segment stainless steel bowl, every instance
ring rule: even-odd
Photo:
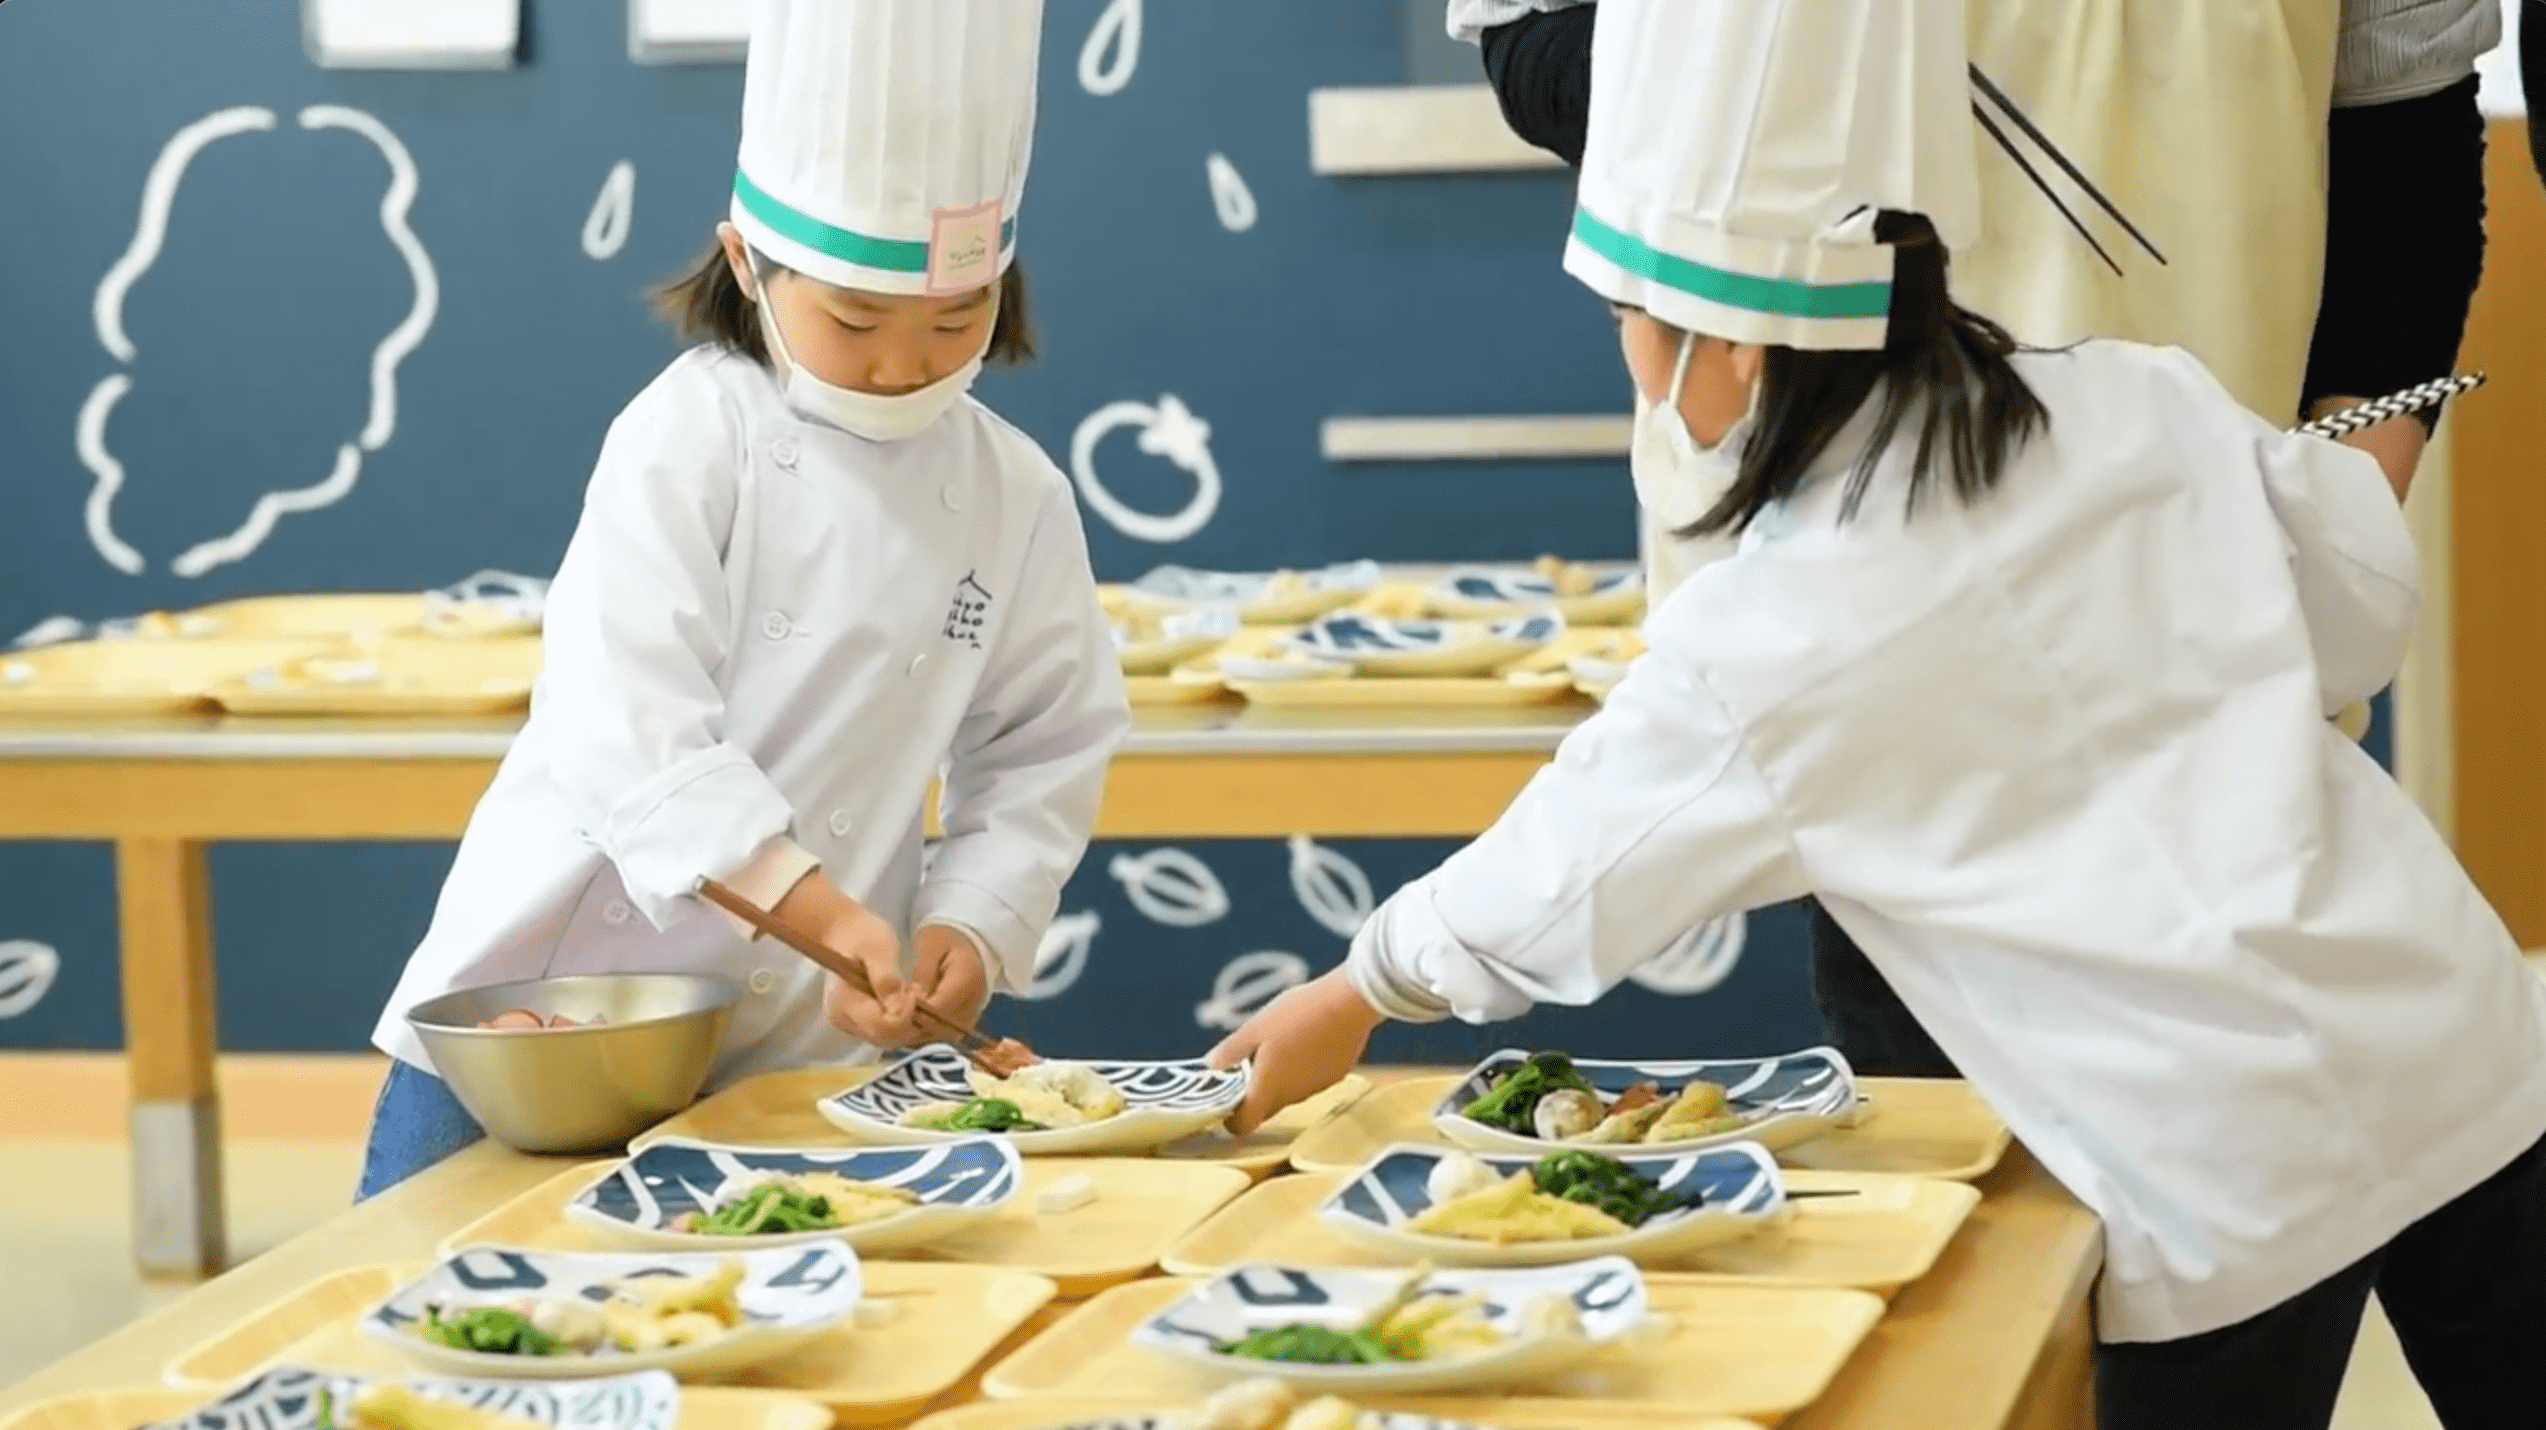
[[[561,1154],[607,1150],[691,1104],[705,1081],[741,990],[723,977],[685,974],[576,975],[459,990],[416,1005],[405,1015],[442,1078],[472,1116],[496,1139],[522,1152]],[[513,1008],[585,1022],[600,1018],[601,1026],[535,1030],[486,1030],[477,1025]]]

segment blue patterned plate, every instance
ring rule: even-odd
[[[1493,624],[1396,619],[1356,612],[1343,612],[1324,617],[1283,638],[1284,646],[1314,660],[1346,665],[1363,674],[1383,676],[1481,676],[1537,650],[1565,632],[1564,617],[1548,612]]]
[[[916,1149],[786,1150],[738,1148],[673,1137],[647,1145],[576,1197],[565,1209],[569,1219],[636,1245],[677,1250],[735,1250],[841,1240],[865,1253],[903,1249],[951,1235],[995,1214],[1017,1193],[1023,1169],[1019,1155],[1003,1138],[979,1137]],[[685,1214],[710,1211],[770,1176],[831,1172],[852,1181],[900,1188],[922,1199],[919,1205],[889,1216],[841,1228],[737,1237],[674,1230],[674,1223]]]
[[[1249,624],[1285,624],[1309,619],[1362,598],[1379,587],[1382,573],[1376,562],[1363,561],[1304,571],[1216,572],[1173,566],[1158,567],[1125,588],[1130,602],[1154,610],[1179,610],[1208,605],[1232,605]]]
[[[659,1369],[687,1378],[720,1377],[794,1351],[848,1319],[860,1297],[862,1282],[856,1253],[838,1240],[798,1246],[709,1253],[579,1253],[494,1247],[464,1249],[393,1294],[363,1317],[362,1331],[447,1374],[481,1377],[555,1379]],[[630,1278],[709,1276],[733,1260],[745,1266],[738,1299],[746,1320],[720,1337],[658,1351],[520,1356],[461,1350],[430,1341],[417,1332],[429,1308],[456,1309],[578,1299],[595,1304],[610,1299],[610,1284]]]
[[[329,1418],[330,1404],[339,1407],[372,1385],[399,1383],[429,1399],[442,1400],[560,1430],[674,1430],[679,1410],[679,1389],[674,1377],[659,1371],[602,1378],[535,1382],[422,1378],[390,1380],[346,1376],[294,1367],[273,1367],[185,1416],[143,1430],[341,1430],[345,1423],[341,1407]]]
[[[1073,1128],[1000,1134],[1022,1153],[1048,1155],[1146,1152],[1205,1130],[1224,1120],[1244,1096],[1249,1076],[1246,1067],[1218,1073],[1197,1059],[1166,1062],[1095,1061],[1084,1064],[1124,1094],[1126,1110],[1115,1116]],[[974,1095],[968,1079],[970,1065],[952,1048],[933,1046],[906,1055],[866,1082],[820,1101],[816,1108],[829,1122],[863,1141],[887,1145],[939,1144],[975,1137],[978,1133],[934,1131],[901,1126],[902,1115],[927,1104],[970,1100]]]
[[[1433,1205],[1428,1183],[1434,1169],[1447,1159],[1473,1156],[1501,1178],[1531,1168],[1536,1156],[1471,1153],[1433,1146],[1395,1145],[1381,1152],[1337,1189],[1319,1208],[1319,1219],[1346,1241],[1373,1253],[1407,1261],[1428,1260],[1440,1265],[1543,1266],[1604,1256],[1625,1256],[1645,1265],[1684,1258],[1700,1250],[1751,1234],[1786,1203],[1782,1182],[1769,1152],[1753,1143],[1738,1144],[1678,1155],[1625,1154],[1619,1158],[1645,1179],[1669,1191],[1698,1194],[1700,1205],[1660,1214],[1622,1236],[1502,1244],[1406,1231],[1402,1225]]]
[[[1552,609],[1578,625],[1607,625],[1631,621],[1641,607],[1645,593],[1642,573],[1631,567],[1592,570],[1576,568],[1585,579],[1578,590],[1562,590],[1557,575],[1533,566],[1462,567],[1447,574],[1426,592],[1426,607],[1436,615],[1458,619],[1502,619]]]
[[[1681,1152],[1750,1141],[1774,1150],[1793,1146],[1846,1124],[1854,1115],[1858,1097],[1851,1069],[1836,1048],[1818,1048],[1771,1058],[1643,1062],[1576,1060],[1574,1066],[1607,1102],[1637,1084],[1653,1082],[1667,1099],[1694,1080],[1713,1081],[1727,1088],[1727,1110],[1748,1117],[1746,1125],[1707,1137],[1664,1143],[1593,1147],[1602,1151]],[[1534,1154],[1583,1143],[1551,1141],[1517,1134],[1465,1117],[1461,1112],[1533,1055],[1525,1050],[1507,1049],[1493,1054],[1468,1073],[1434,1108],[1434,1127],[1454,1143],[1474,1149]]]
[[[1265,1361],[1228,1355],[1215,1347],[1261,1331],[1301,1322],[1346,1329],[1359,1324],[1400,1290],[1405,1271],[1238,1266],[1210,1279],[1143,1321],[1130,1332],[1134,1343],[1194,1366],[1216,1381],[1274,1378],[1304,1390],[1330,1394],[1427,1394],[1491,1388],[1563,1373],[1635,1328],[1647,1315],[1643,1277],[1631,1260],[1608,1257],[1559,1266],[1523,1269],[1442,1271],[1427,1277],[1424,1290],[1483,1297],[1486,1318],[1508,1338],[1491,1349],[1436,1359],[1345,1365]],[[1531,1329],[1526,1313],[1532,1302],[1551,1297],[1570,1303],[1581,1332],[1551,1335]]]

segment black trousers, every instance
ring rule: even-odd
[[[1813,989],[1827,1040],[1845,1056],[1854,1072],[1866,1076],[1956,1078],[1960,1074],[1910,1013],[1874,966],[1816,900],[1809,903]]]
[[[2541,1142],[2493,1177],[2411,1227],[2374,1255],[2247,1322],[2181,1341],[2100,1346],[2096,1371],[2099,1430],[2323,1430],[2330,1422],[2367,1300],[2375,1291],[2415,1375],[2447,1430],[2534,1430],[2546,1421],[2546,1142]]]

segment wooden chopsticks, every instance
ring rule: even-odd
[[[777,940],[871,998],[876,994],[862,967],[825,946],[818,939],[771,913],[758,908],[715,879],[702,880],[698,891],[703,898],[753,927],[758,933]],[[916,1006],[916,1021],[937,1037],[954,1046],[974,1066],[993,1077],[1003,1077],[1007,1074],[984,1054],[999,1046],[999,1041],[947,1018],[922,1002]]]

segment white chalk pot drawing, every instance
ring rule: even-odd
[[[1081,86],[1090,94],[1104,98],[1118,93],[1127,85],[1138,67],[1142,34],[1143,0],[1111,0],[1093,25],[1079,55],[1077,71]]]
[[[1079,491],[1089,507],[1118,531],[1135,539],[1163,545],[1187,539],[1201,530],[1216,513],[1222,490],[1222,480],[1209,446],[1210,428],[1175,395],[1165,394],[1153,405],[1130,401],[1115,402],[1098,409],[1079,424],[1072,439],[1071,466]],[[1094,468],[1095,450],[1107,435],[1123,426],[1140,428],[1137,446],[1144,453],[1165,458],[1195,478],[1195,493],[1183,509],[1165,516],[1135,511],[1108,490]]]
[[[60,956],[52,946],[30,940],[0,941],[0,1019],[11,1019],[23,1016],[34,1009],[52,989],[60,971]]]
[[[1305,910],[1326,930],[1349,941],[1370,918],[1375,902],[1368,875],[1347,855],[1320,845],[1306,836],[1292,836],[1288,843],[1290,883]]]
[[[1293,953],[1269,950],[1244,953],[1225,966],[1215,980],[1211,997],[1196,1007],[1195,1016],[1198,1026],[1221,1031],[1233,1031],[1283,993],[1309,980],[1309,965],[1305,959]]]
[[[1082,978],[1092,944],[1102,927],[1101,916],[1093,911],[1061,914],[1054,919],[1038,945],[1032,981],[1016,995],[1025,1001],[1046,1001],[1063,995]]]
[[[1736,912],[1699,926],[1659,955],[1628,974],[1629,979],[1649,991],[1674,996],[1687,996],[1707,992],[1719,986],[1734,972],[1746,943],[1746,915]]]
[[[1221,881],[1199,858],[1182,849],[1164,847],[1139,855],[1117,854],[1108,864],[1108,874],[1124,886],[1128,899],[1139,912],[1156,922],[1171,927],[1203,927],[1228,916],[1231,902]]]
[[[388,168],[389,181],[379,207],[379,222],[408,270],[415,296],[408,313],[375,348],[369,364],[370,398],[366,422],[354,442],[342,444],[330,473],[316,484],[264,493],[238,529],[184,551],[169,564],[177,575],[190,578],[246,557],[265,541],[282,516],[319,510],[343,499],[355,485],[364,451],[380,451],[394,435],[397,411],[396,370],[424,339],[438,310],[438,278],[429,256],[408,222],[419,181],[413,159],[394,133],[368,113],[336,105],[314,105],[299,111],[298,124],[308,130],[344,129],[377,146]],[[165,241],[168,218],[187,167],[206,146],[222,138],[273,129],[278,121],[272,109],[241,105],[216,112],[179,130],[158,156],[145,179],[134,238],[102,280],[93,300],[93,315],[101,344],[119,363],[132,364],[138,353],[123,324],[123,304],[131,289],[155,262]],[[89,540],[111,566],[127,574],[142,574],[147,560],[113,530],[113,505],[127,474],[107,446],[106,432],[113,410],[134,385],[130,372],[116,372],[101,380],[83,404],[77,419],[75,448],[94,481],[84,510]]]
[[[1242,233],[1254,226],[1259,216],[1256,201],[1240,172],[1225,155],[1214,151],[1206,159],[1206,172],[1216,214],[1225,230]]]
[[[636,176],[632,161],[621,159],[608,172],[587,216],[581,232],[582,251],[595,261],[606,261],[620,252],[626,241],[631,223]]]

